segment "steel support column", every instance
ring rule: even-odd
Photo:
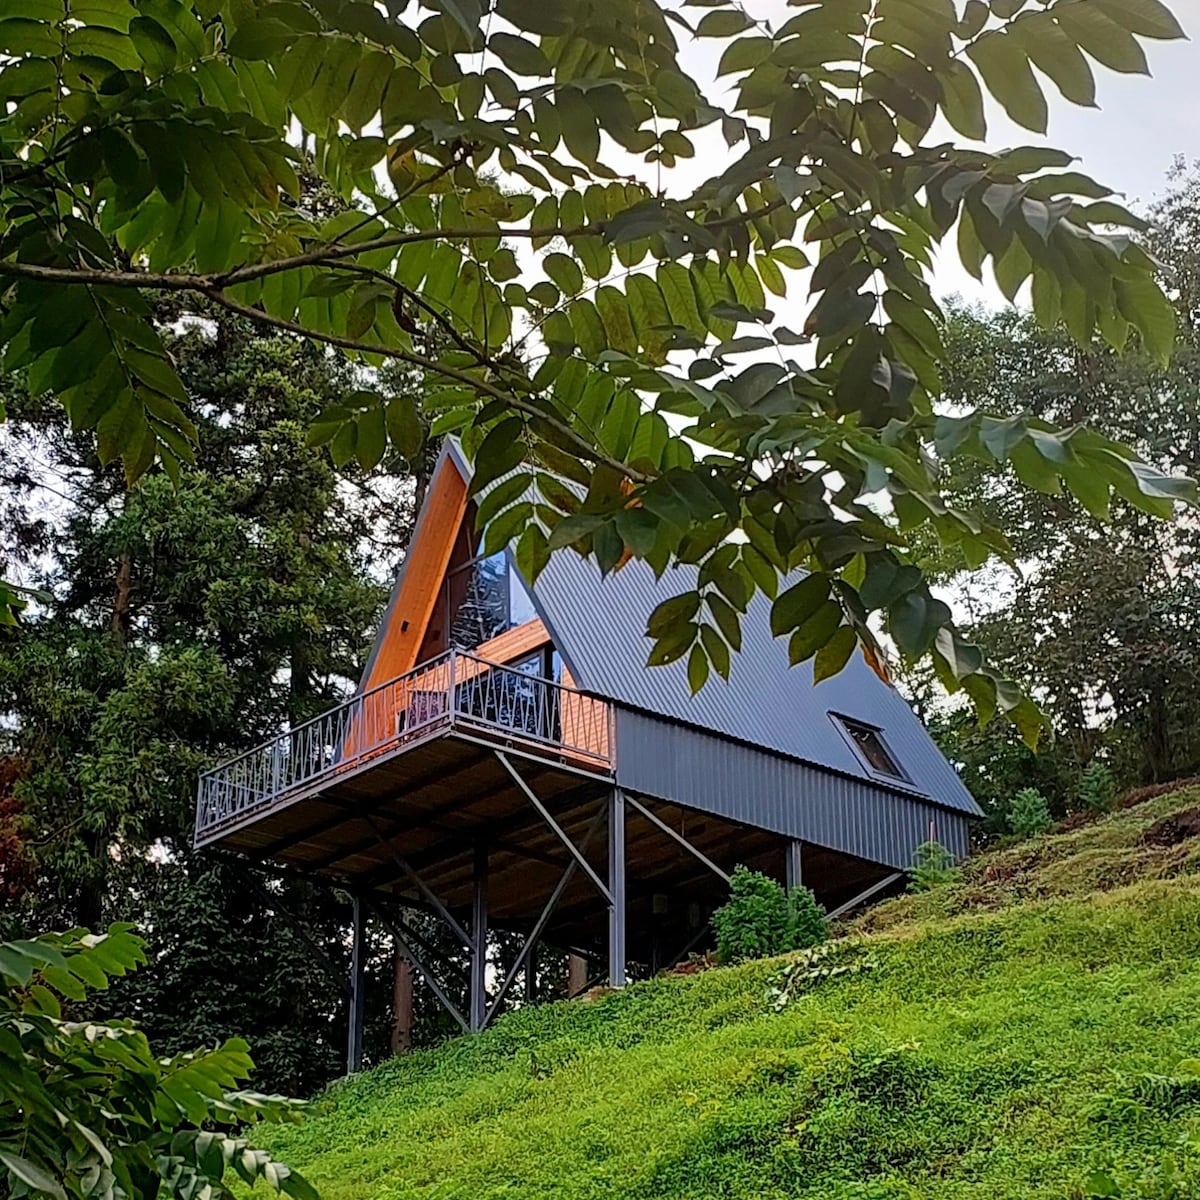
[[[471,932],[471,959],[469,975],[470,987],[469,1023],[472,1031],[483,1030],[487,1020],[486,970],[488,943],[487,914],[487,884],[488,850],[485,843],[479,842],[475,846]]]
[[[359,896],[352,897],[350,986],[348,1032],[347,1074],[353,1074],[362,1070],[362,1055],[365,989],[365,916],[364,907]]]
[[[786,890],[790,893],[803,885],[802,864],[802,842],[798,839],[790,839],[786,847],[785,874]]]
[[[609,798],[608,845],[609,941],[609,986],[620,989],[626,982],[626,875],[625,796],[619,788],[614,788]]]

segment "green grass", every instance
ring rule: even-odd
[[[1193,848],[1186,845],[1146,858],[1137,841],[1153,820],[1200,797],[1166,798],[1084,829],[1006,850],[973,864],[962,884],[937,895],[903,898],[872,915],[839,953],[873,966],[819,985],[779,1012],[765,998],[782,961],[656,980],[604,999],[512,1013],[487,1033],[393,1062],[332,1090],[305,1125],[271,1131],[265,1143],[318,1184],[324,1200],[670,1198],[987,1198],[1084,1197],[1091,1172],[1107,1169],[1129,1198],[1200,1197],[1200,1092],[1183,1061],[1200,1054],[1200,894],[1189,877]],[[1117,889],[1135,860],[1146,877]]]

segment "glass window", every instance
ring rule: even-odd
[[[887,746],[880,731],[872,726],[843,717],[834,717],[845,731],[854,747],[869,768],[876,773],[907,781],[908,777],[899,765]]]
[[[449,606],[454,614],[450,627],[449,646],[460,649],[472,650],[509,629],[535,619],[537,615],[530,596],[517,572],[510,567],[507,553],[501,552],[475,560],[452,573],[449,578]]]

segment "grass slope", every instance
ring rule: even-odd
[[[1128,1198],[1200,1197],[1200,1130],[1192,1141],[1192,1122],[1200,1123],[1200,1086],[1184,1060],[1200,1053],[1200,897],[1190,877],[1200,845],[1143,848],[1144,831],[1166,813],[1200,803],[1194,793],[1167,797],[1069,834],[1053,836],[979,859],[958,888],[895,902],[873,913],[836,953],[869,969],[820,983],[778,1012],[765,998],[780,961],[644,983],[594,1003],[563,1004],[511,1014],[485,1034],[397,1060],[333,1090],[307,1124],[272,1132],[270,1146],[318,1184],[325,1200],[669,1198],[986,1198],[1084,1197],[1092,1171],[1106,1168]]]

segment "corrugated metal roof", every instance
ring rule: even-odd
[[[910,707],[895,689],[880,681],[857,652],[839,675],[814,685],[812,663],[790,666],[786,639],[774,639],[770,629],[770,600],[757,593],[743,619],[743,647],[734,657],[728,683],[715,676],[695,697],[691,694],[684,660],[663,667],[647,668],[648,640],[643,636],[650,613],[663,600],[695,586],[696,569],[682,564],[667,571],[660,580],[643,561],[635,560],[604,578],[595,563],[568,551],[555,554],[532,589],[534,599],[578,685],[609,700],[802,760],[901,794],[914,792],[959,811],[981,816],[978,805]],[[878,728],[894,757],[912,781],[909,788],[869,770],[833,718],[836,713]],[[451,455],[463,471],[470,470],[460,452],[448,439]]]

